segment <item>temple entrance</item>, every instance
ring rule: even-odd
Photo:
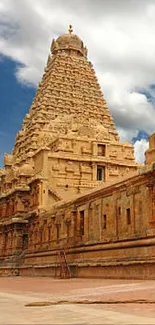
[[[23,234],[22,239],[22,249],[25,250],[28,248],[28,234]]]

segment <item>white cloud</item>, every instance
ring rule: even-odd
[[[136,90],[131,91],[133,87],[134,79],[132,83],[132,87],[128,88],[129,87],[130,79],[126,81],[127,77],[119,74],[119,75],[112,73],[107,72],[103,76],[103,82],[101,77],[99,77],[100,81],[103,85],[105,95],[108,100],[109,106],[111,109],[112,114],[117,122],[117,128],[123,131],[124,137],[126,132],[127,138],[124,140],[131,140],[133,136],[136,136],[140,130],[144,130],[149,133],[153,132],[155,128],[155,111],[153,106],[148,100],[145,94],[140,93]],[[123,133],[121,131],[120,135]]]
[[[149,144],[147,140],[146,139],[142,139],[137,141],[136,141],[134,145],[134,148],[136,160],[137,162],[142,163],[145,161],[145,151],[149,148]]]
[[[47,58],[52,38],[57,36],[62,33],[66,32],[68,24],[72,23],[75,31],[84,41],[88,49],[88,56],[94,65],[110,109],[114,117],[122,141],[130,140],[138,135],[139,130],[144,130],[149,134],[155,130],[155,112],[153,104],[150,103],[146,95],[141,93],[140,88],[154,96],[155,92],[149,89],[150,84],[155,84],[155,22],[154,18],[155,10],[155,4],[154,0],[132,0],[128,1],[120,0],[84,0],[69,0],[65,1],[61,0],[21,0],[1,0],[0,7],[0,53],[9,57],[23,65],[16,70],[16,77],[20,82],[37,85],[42,75]],[[141,150],[138,140],[136,146]],[[142,140],[141,145],[146,143]]]

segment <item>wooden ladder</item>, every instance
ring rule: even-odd
[[[59,258],[60,266],[60,278],[71,278],[71,273],[70,268],[67,262],[65,251],[64,249],[61,249],[57,251],[57,254]]]

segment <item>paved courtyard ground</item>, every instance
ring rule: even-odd
[[[0,324],[77,324],[81,325],[92,324],[155,324],[155,281],[127,280],[114,280],[92,279],[69,279],[65,280],[49,278],[8,277],[10,278],[0,278]]]

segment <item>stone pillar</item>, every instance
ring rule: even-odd
[[[77,217],[78,211],[76,209],[76,208],[72,210],[71,215],[71,234],[73,239],[72,243],[74,246],[74,241],[75,243],[78,237],[77,225],[77,221],[78,215]]]
[[[2,254],[3,241],[3,232],[4,231],[0,230],[0,255],[2,255],[1,252]]]
[[[149,214],[149,221],[151,222],[153,219],[153,210],[154,212],[153,203],[153,183],[150,183],[146,186],[148,187],[148,191],[149,205],[149,210],[148,208]]]
[[[3,230],[1,234],[1,255],[4,255],[5,254],[6,242],[6,238],[7,234],[5,230],[4,231],[4,227]]]
[[[92,163],[92,181],[96,181],[96,164],[94,163]]]
[[[85,209],[84,216],[84,240],[87,241],[88,241],[89,236],[88,221],[89,216],[88,213],[88,204]]]
[[[3,247],[2,252],[3,250],[3,255],[7,255],[8,241],[8,231],[6,230],[4,230],[3,239]]]
[[[114,213],[114,236],[116,237],[116,241],[119,237],[119,230],[120,222],[119,218],[120,218],[119,208],[119,204],[121,196],[121,193],[119,192],[115,192],[113,195],[113,199],[114,205],[113,209]]]
[[[42,210],[46,210],[48,205],[48,181],[46,180],[42,180],[38,185],[39,190],[38,193],[39,191],[38,195],[39,201],[38,199],[39,203],[38,201],[39,205],[39,209]]]
[[[0,220],[2,217],[2,203],[0,203]]]
[[[13,228],[12,237],[12,253],[14,254],[16,251],[16,233],[15,228]]]
[[[14,235],[15,235],[14,241],[15,249],[15,253],[19,254],[22,250],[23,246],[22,248],[23,244],[23,229],[24,225],[20,224],[18,224],[18,223],[14,225],[15,229]]]
[[[80,233],[80,212],[78,209],[77,214],[75,227],[76,227],[76,240],[80,239],[81,238]]]
[[[132,201],[133,209],[133,232],[134,236],[136,233],[136,223],[135,216],[136,218],[136,213],[135,208],[136,210],[136,206],[135,201],[136,203],[135,199],[135,195],[136,195],[134,191],[133,193],[133,203]]]
[[[101,212],[101,200],[97,200],[99,201],[95,202],[93,208],[94,206],[93,213],[94,211],[93,216],[93,239],[97,241],[101,240],[102,234],[102,222],[101,217],[102,219]]]
[[[66,236],[67,242],[69,242],[71,237],[71,218],[69,221],[69,219],[65,221],[66,227]]]
[[[44,211],[45,210],[47,209],[48,203],[48,177],[49,179],[48,170],[48,155],[49,149],[43,149],[42,152],[42,162],[43,160],[42,167],[42,173],[41,171],[42,178],[39,184],[38,185],[39,188],[38,193],[39,200],[38,200],[39,205],[39,209]]]
[[[92,144],[93,148],[92,152],[93,156],[97,156],[97,143],[95,142]]]
[[[22,234],[18,233],[16,233],[16,237],[15,246],[16,253],[20,252],[22,249]]]
[[[6,201],[3,201],[2,206],[2,218],[6,216]]]
[[[92,203],[89,203],[88,214],[88,240],[92,240],[93,238],[93,224],[92,220],[93,218],[93,210]]]

